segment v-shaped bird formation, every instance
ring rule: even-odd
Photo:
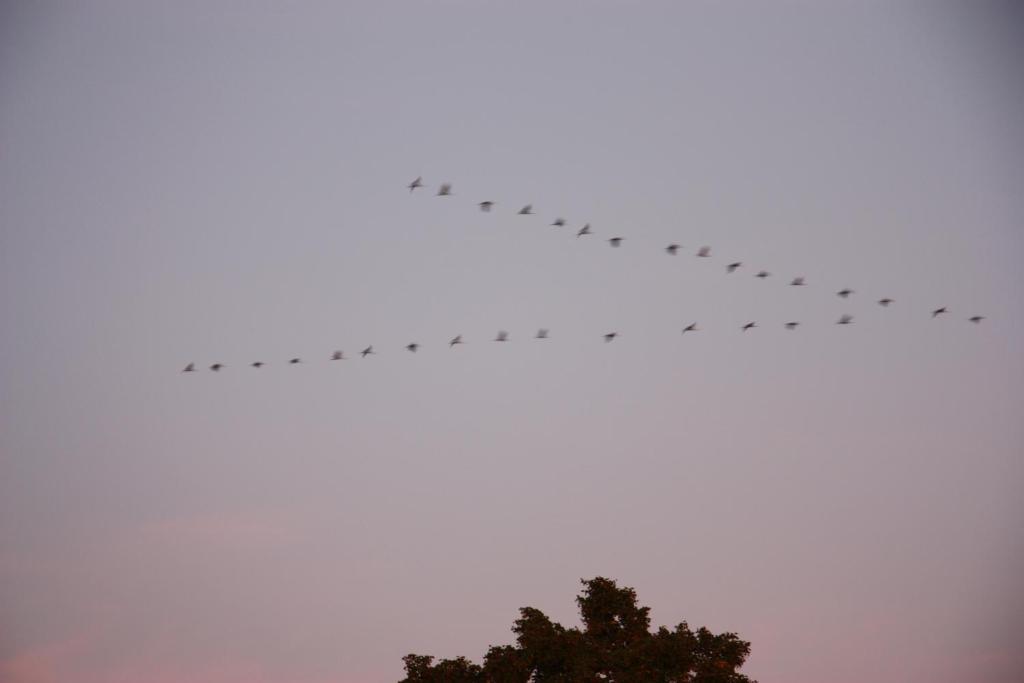
[[[435,197],[454,197],[453,182],[439,183]],[[732,275],[746,268],[745,262],[736,260],[725,264],[725,274]],[[575,233],[575,238],[596,235],[590,222],[583,222]],[[428,187],[420,175],[406,186],[410,194]],[[476,203],[482,213],[492,213],[498,202],[488,199]],[[712,246],[703,245],[695,250],[695,257],[708,259],[712,258]],[[664,252],[670,256],[677,256],[684,248],[681,244],[673,242],[664,247]],[[535,216],[534,205],[529,202],[514,212],[519,216]],[[617,331],[608,331],[594,337],[603,339],[606,345],[616,340],[621,334]],[[744,333],[763,327],[756,321],[749,321],[734,328]],[[930,318],[934,320],[951,313],[946,305],[930,310]],[[410,353],[416,353],[423,347],[419,341],[410,341],[399,347]],[[844,313],[835,321],[834,325],[847,326],[854,324],[854,316]],[[840,299],[849,300],[857,291],[849,287],[845,287],[835,292]],[[506,343],[511,341],[510,332],[499,329],[492,341]],[[466,343],[462,334],[458,334],[447,341],[449,350]],[[690,322],[680,329],[682,335],[701,331],[697,322]],[[533,336],[533,340],[547,340],[551,337],[548,328],[539,328]],[[626,238],[618,235],[606,239],[612,248],[621,248]],[[778,324],[784,329],[792,331],[804,324],[800,321],[789,320]],[[791,278],[788,284],[795,287],[807,286],[805,276],[799,275]],[[325,357],[328,361],[347,360],[342,350],[336,350]],[[359,351],[359,356],[364,359],[377,354],[372,344]],[[886,309],[897,302],[894,298],[884,297],[877,300],[876,304]],[[549,227],[567,227],[570,223],[563,217],[555,217]],[[986,319],[984,315],[973,314],[965,319],[976,326]],[[228,367],[225,363],[215,362],[206,367],[213,372],[219,372]],[[768,270],[760,269],[752,276],[764,281],[772,275]],[[195,362],[188,362],[180,372],[193,373],[199,369]],[[248,367],[259,370],[268,364],[260,359],[248,363]],[[283,364],[295,366],[306,364],[300,357],[292,357]]]

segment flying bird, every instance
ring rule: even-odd
[[[190,362],[190,363],[186,365],[182,372],[195,372],[195,367],[194,363]]]
[[[490,212],[494,204],[494,201],[481,201],[479,205],[480,210],[484,212]]]
[[[265,365],[265,363],[261,361],[257,361],[250,364],[253,368],[259,369]]]
[[[519,210],[518,215],[532,215],[532,205],[528,204],[523,207],[523,208]]]
[[[411,194],[415,189],[422,187],[423,185],[422,181],[422,177],[418,177],[408,185],[408,189],[409,189]]]
[[[451,196],[452,194],[451,190],[452,186],[450,183],[445,183],[440,186],[436,196]]]
[[[852,323],[853,319],[852,315],[842,315],[840,319],[837,322],[837,324],[842,325],[848,325]]]
[[[372,345],[370,345],[360,352],[362,357],[364,358],[368,356],[369,355],[375,355]]]
[[[463,344],[462,337],[461,335],[457,335],[457,336],[450,340],[449,345],[451,347],[458,344]]]
[[[884,307],[888,307],[894,300],[890,298],[885,298],[878,300],[878,304]]]
[[[552,224],[551,225],[551,226],[558,227],[562,227],[566,225],[566,222],[564,218],[556,218]]]
[[[942,314],[947,313],[947,309],[946,307],[942,307],[932,311],[932,318],[936,318],[938,316]]]
[[[680,245],[674,243],[669,245],[665,249],[666,252],[671,255],[676,255]]]
[[[289,360],[289,364],[295,365],[301,363],[301,359],[299,358],[293,358]]]
[[[333,361],[344,360],[344,356],[342,351],[336,349],[333,353],[330,359]]]
[[[845,289],[838,291],[837,295],[842,298],[848,298],[855,291],[846,287]]]
[[[753,322],[749,322],[742,327],[742,331],[746,331],[749,329],[755,328],[756,327],[756,323],[752,321]]]
[[[793,321],[785,323],[785,328],[788,330],[795,330],[800,323],[796,321]]]
[[[210,366],[210,370],[217,372],[221,370],[224,366],[224,365],[220,363],[216,363]]]
[[[605,343],[608,343],[612,341],[616,338],[618,333],[616,332],[611,332],[604,335],[604,339]]]
[[[592,234],[590,230],[590,225],[591,224],[587,223],[579,230],[576,236],[577,238],[586,235]]]
[[[754,276],[762,279],[766,278],[770,276],[770,273],[764,270],[761,270]]]
[[[690,324],[682,330],[682,334],[689,332],[694,332],[699,331],[696,322]]]
[[[499,342],[506,342],[508,339],[508,333],[502,330],[498,332],[494,341]]]
[[[742,264],[742,262],[735,262],[727,265],[726,268],[728,273],[732,273],[736,271]]]
[[[986,318],[984,316],[976,315],[968,319],[971,322],[977,324]]]
[[[698,251],[696,255],[703,258],[710,257],[711,253],[711,248],[708,246],[702,246]]]
[[[548,329],[540,328],[535,337],[537,339],[548,339]]]
[[[612,247],[619,247],[621,243],[624,238],[620,237],[612,237],[608,241]]]
[[[418,349],[420,344],[416,343],[409,343],[411,344],[407,344],[405,348],[409,351],[415,353]]]
[[[796,277],[791,281],[790,286],[805,286],[805,277]]]

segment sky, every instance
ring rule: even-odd
[[[1024,14],[1010,2],[628,2],[620,1],[140,2],[93,0],[0,5],[0,679],[5,683],[385,683],[399,680],[405,653],[481,658],[488,645],[512,642],[517,609],[529,604],[572,626],[580,579],[606,575],[636,589],[656,625],[682,622],[736,633],[753,644],[745,672],[763,683],[1019,682],[1024,638],[1023,448],[1024,81],[1019,78]]]

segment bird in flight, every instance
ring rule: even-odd
[[[682,331],[684,335],[688,332],[694,332],[699,331],[696,322],[694,322],[685,327]]]
[[[548,339],[548,329],[542,328],[538,330],[538,331],[535,337],[537,339]]]
[[[590,225],[591,224],[587,223],[578,231],[576,237],[578,238],[582,236],[592,234],[590,229]]]
[[[562,227],[566,225],[566,222],[564,218],[556,218],[552,224],[551,225],[551,226],[558,227]]]
[[[604,334],[604,339],[605,343],[608,343],[612,341],[616,338],[618,333],[616,332],[612,332]]]
[[[532,215],[533,211],[532,210],[532,205],[528,204],[519,210],[518,215]]]
[[[749,322],[742,327],[742,331],[747,331],[748,329],[752,329],[756,327],[756,323],[752,321],[753,322]]]
[[[785,323],[785,328],[788,330],[795,330],[800,323],[796,321],[793,321]]]
[[[696,255],[699,257],[705,258],[710,257],[711,253],[711,248],[708,246],[701,246]]]
[[[508,333],[502,330],[498,332],[494,340],[496,342],[504,342],[508,341]]]
[[[462,337],[461,335],[457,335],[457,336],[450,340],[449,345],[451,347],[458,344],[463,344]]]
[[[942,307],[932,311],[932,318],[936,318],[938,316],[942,314],[947,313],[947,309],[946,307]]]
[[[451,196],[452,194],[451,190],[452,186],[450,183],[445,183],[440,186],[436,196]]]
[[[415,353],[418,349],[420,344],[416,343],[408,343],[405,348],[409,351]]]
[[[487,200],[489,201],[483,201],[479,203],[479,207],[481,211],[486,212],[490,212],[495,202]]]
[[[333,353],[330,359],[333,361],[344,360],[344,356],[342,351],[336,349]]]
[[[855,291],[846,287],[845,289],[838,291],[837,295],[842,298],[848,298]]]
[[[375,355],[372,345],[371,345],[362,350],[360,355],[364,358],[368,356],[369,355]]]
[[[837,324],[842,325],[848,325],[852,323],[853,319],[852,315],[842,315],[840,319],[837,322]]]
[[[422,187],[423,185],[422,181],[422,177],[418,177],[408,185],[408,189],[409,189],[411,193],[418,188]]]
[[[301,359],[299,358],[293,358],[289,360],[289,364],[295,365],[301,363]]]
[[[805,286],[805,281],[804,277],[796,277],[791,281],[790,286]]]
[[[761,270],[754,276],[762,279],[766,278],[770,276],[770,273],[764,270]]]
[[[894,300],[890,298],[885,298],[878,300],[878,304],[884,307],[888,307]]]
[[[194,363],[190,363],[186,365],[182,372],[195,372],[195,367]]]
[[[620,237],[613,237],[608,240],[609,244],[613,247],[619,247],[621,243],[624,238]]]
[[[224,366],[224,365],[220,363],[216,363],[210,366],[210,370],[214,371],[215,372],[219,372]]]
[[[265,363],[261,361],[256,361],[252,363],[251,362],[251,367],[258,369],[259,369],[264,366]]]
[[[669,245],[665,249],[666,252],[671,255],[676,255],[680,245],[674,243]]]
[[[742,262],[735,262],[727,265],[726,268],[728,273],[732,273],[736,271],[742,264]]]
[[[977,324],[984,320],[985,318],[984,316],[976,315],[968,319],[971,322]]]

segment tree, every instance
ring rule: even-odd
[[[602,577],[582,581],[584,587],[577,599],[583,628],[566,628],[552,621],[538,609],[524,606],[512,628],[517,644],[490,647],[481,667],[462,657],[434,662],[434,657],[411,654],[404,658],[406,677],[399,683],[755,683],[738,671],[749,655],[751,645],[732,633],[715,634],[702,627],[693,632],[685,621],[670,629],[663,627],[650,632],[649,608],[638,605],[635,591]]]

